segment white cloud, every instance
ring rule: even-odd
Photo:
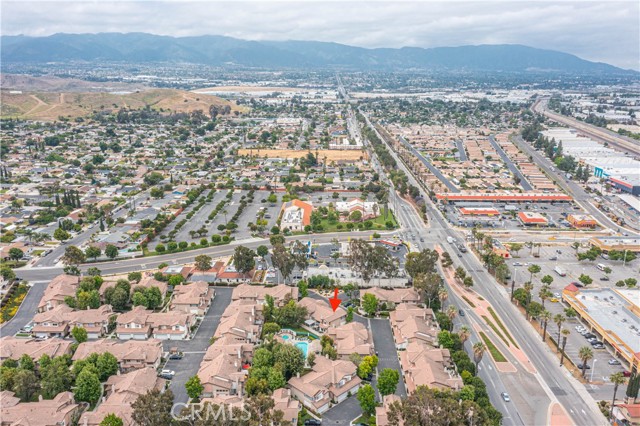
[[[640,2],[636,1],[449,1],[445,2],[425,1],[402,2],[388,1],[322,1],[259,1],[255,2],[179,1],[18,1],[10,0],[1,2],[2,34],[50,35],[54,33],[141,32],[177,36],[213,34],[256,40],[308,40],[331,41],[365,47],[395,47],[410,46],[427,47],[511,43],[563,51],[588,59],[636,69],[640,67],[640,45],[638,38],[640,27]]]

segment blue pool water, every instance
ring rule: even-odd
[[[308,347],[308,343],[306,342],[297,342],[295,345],[296,347],[302,351],[305,358],[307,357]]]
[[[284,340],[288,340],[290,338],[289,335],[287,335],[285,334],[280,337]]]

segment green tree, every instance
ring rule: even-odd
[[[58,228],[54,231],[53,238],[61,242],[63,242],[71,238],[71,235],[66,231],[61,228]]]
[[[39,364],[41,378],[41,382],[43,397],[46,399],[52,399],[61,392],[68,391],[70,390],[73,383],[73,374],[69,368],[65,357],[55,357],[48,366],[43,367],[42,363]]]
[[[370,293],[366,293],[362,298],[362,306],[363,310],[368,314],[366,315],[373,316],[377,312],[378,308],[378,300],[376,296]]]
[[[98,371],[100,381],[102,382],[107,380],[111,376],[117,373],[119,368],[117,358],[109,352],[104,352],[98,356],[96,363],[96,367]]]
[[[139,272],[135,271],[137,272],[132,272],[128,274],[128,280],[132,282],[140,282],[142,278],[142,276],[141,272]]]
[[[157,286],[152,286],[145,291],[145,297],[147,302],[145,306],[149,309],[154,310],[162,305],[162,294]]]
[[[210,256],[204,255],[199,255],[195,257],[195,268],[200,271],[206,271],[212,268],[212,259]]]
[[[20,259],[24,256],[24,252],[20,249],[15,247],[8,250],[10,251],[8,252],[9,256],[10,259],[16,261]]]
[[[255,351],[253,359],[252,368],[256,368],[269,367],[273,366],[274,361],[274,357],[271,351],[265,348],[260,348]]]
[[[625,383],[626,379],[623,374],[622,372],[616,372],[612,374],[609,377],[612,384],[613,382],[614,386],[612,401],[611,405],[610,418],[612,415],[614,405],[615,407],[616,396],[618,389],[619,386]]]
[[[105,247],[105,254],[108,258],[113,259],[115,259],[117,257],[119,253],[118,248],[114,245],[113,245],[110,244]]]
[[[274,361],[282,366],[282,372],[286,380],[288,380],[295,375],[303,370],[305,361],[304,356],[301,350],[294,346],[285,344],[280,344],[274,351]]]
[[[282,373],[279,369],[275,368],[270,368],[268,376],[268,381],[270,390],[273,391],[277,389],[285,387],[286,383],[287,383]]]
[[[587,285],[591,284],[593,281],[593,279],[589,276],[585,274],[581,274],[578,279],[579,279],[580,282],[586,286]]]
[[[375,411],[376,404],[375,399],[375,391],[371,385],[367,384],[359,389],[357,393],[357,398],[359,402],[361,408],[363,412],[369,415],[373,415]]]
[[[71,334],[76,342],[78,343],[82,343],[87,341],[88,339],[88,335],[86,329],[82,327],[74,326],[74,327],[71,332]]]
[[[85,250],[85,256],[88,258],[97,259],[102,253],[101,249],[99,247],[95,246],[88,246]]]
[[[172,424],[172,419],[171,412],[174,396],[170,389],[163,392],[157,389],[149,390],[145,395],[140,395],[132,405],[133,410],[132,419],[135,424],[147,426],[164,426]]]
[[[40,388],[38,379],[33,371],[24,369],[18,369],[13,378],[13,391],[18,398],[23,402],[30,402]]]
[[[264,245],[260,245],[257,249],[257,254],[263,258],[269,253],[268,247]]]
[[[581,370],[583,379],[585,377],[587,364],[589,360],[593,359],[593,352],[591,348],[587,346],[584,346],[579,348],[579,359],[581,360],[582,366]]]
[[[76,379],[74,394],[76,401],[84,401],[94,405],[100,397],[102,392],[99,378],[97,374],[89,368],[84,368],[79,374]]]
[[[243,246],[237,246],[234,252],[233,259],[233,264],[236,270],[241,273],[245,274],[252,270],[255,266],[255,262],[254,258],[255,254],[252,250],[247,248]]]
[[[392,394],[396,391],[399,380],[399,375],[398,371],[390,368],[385,368],[379,375],[377,383],[378,390],[383,397]]]
[[[308,295],[308,285],[306,281],[305,280],[301,280],[298,284],[299,296],[301,298],[307,297]]]
[[[114,413],[110,413],[101,421],[100,426],[123,426],[124,424],[122,419],[115,414]]]
[[[61,259],[65,265],[78,265],[85,262],[86,258],[83,252],[78,248],[74,246],[70,246],[65,249],[65,253]]]
[[[146,298],[144,292],[140,291],[135,291],[137,292],[134,292],[132,297],[131,299],[134,306],[144,306],[146,307],[148,303]]]
[[[203,392],[204,388],[198,375],[194,375],[185,383],[185,387],[188,395],[191,399],[198,399]]]

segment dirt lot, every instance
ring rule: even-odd
[[[201,110],[207,113],[211,105],[224,106],[228,105],[232,111],[240,109],[236,104],[211,95],[199,94],[183,91],[168,89],[154,89],[125,94],[105,93],[33,92],[13,93],[2,91],[1,96],[2,106],[1,113],[2,117],[11,117],[27,119],[56,120],[61,116],[72,118],[89,115],[95,110],[116,110],[123,107],[134,109],[142,108],[148,105],[152,108],[181,112],[191,112],[197,110]]]
[[[305,150],[293,150],[259,149],[238,149],[238,155],[249,155],[261,157],[276,158],[300,158],[306,156],[309,151]],[[356,161],[368,158],[367,153],[360,150],[319,150],[317,152],[320,159],[326,157],[328,161],[349,160]],[[311,151],[315,154],[317,151]]]
[[[250,86],[216,86],[218,87],[213,87],[197,89],[192,92],[198,93],[211,92],[236,92],[240,93],[261,92],[302,92],[307,90],[300,88],[284,87]]]

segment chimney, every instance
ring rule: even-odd
[[[297,379],[298,378],[300,378],[300,374],[298,371],[296,374]]]
[[[237,350],[237,356],[239,360],[241,357],[241,349],[239,346]]]
[[[43,401],[43,398],[41,394],[39,395],[38,396],[38,401],[41,402]]]

